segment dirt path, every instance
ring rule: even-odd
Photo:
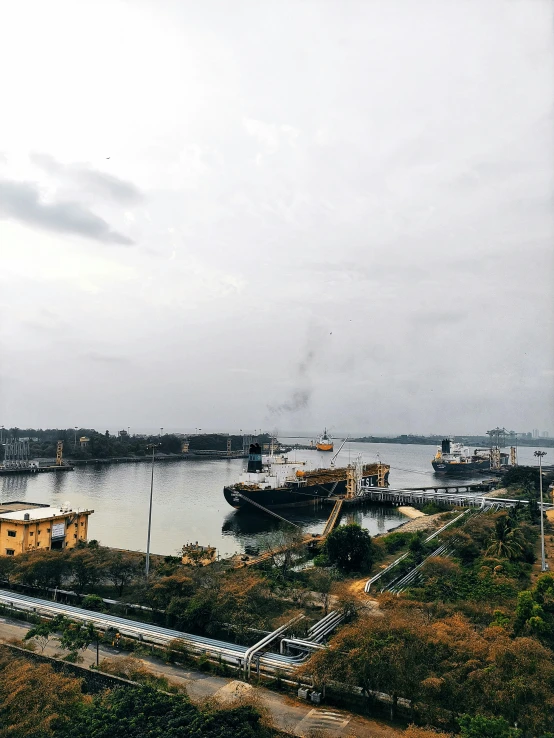
[[[431,531],[439,527],[439,523],[443,523],[441,519],[444,514],[443,512],[430,515],[426,515],[422,513],[423,517],[419,516],[416,518],[412,519],[391,531],[389,532],[409,532],[411,533],[419,531]]]
[[[389,726],[382,721],[365,718],[327,705],[317,706],[264,688],[254,687],[236,679],[219,677],[176,665],[166,664],[155,659],[141,657],[140,661],[154,674],[165,677],[174,684],[186,687],[186,691],[193,702],[200,703],[213,699],[230,705],[250,695],[268,711],[276,727],[289,735],[307,738],[316,734],[322,738],[402,738],[403,731]],[[9,642],[14,639],[22,639],[31,626],[27,623],[0,617],[0,642]],[[99,652],[100,660],[104,658],[119,659],[129,655],[101,645]],[[83,651],[83,662],[79,665],[87,668],[96,662],[96,646]],[[44,655],[53,657],[60,652],[59,644],[53,643],[46,646]]]

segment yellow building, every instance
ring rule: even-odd
[[[73,510],[68,507],[52,507],[34,503],[12,502],[0,504],[0,556],[15,556],[33,550],[41,550],[73,548],[81,541],[86,541],[88,533],[88,517],[94,510]]]

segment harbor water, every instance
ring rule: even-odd
[[[236,482],[244,464],[242,459],[217,460],[191,459],[189,460],[155,463],[151,551],[165,555],[178,555],[184,543],[193,542],[215,546],[222,557],[260,544],[265,536],[282,525],[277,519],[260,512],[234,511],[223,499],[223,487]],[[59,505],[68,501],[73,509],[95,509],[89,524],[89,539],[98,539],[103,545],[145,551],[151,467],[147,462],[76,467],[75,471],[61,474],[18,475],[0,477],[1,501],[20,501]],[[348,443],[337,458],[337,466],[343,466],[360,454],[365,462],[381,461],[391,466],[389,483],[392,488],[455,484],[456,479],[436,476],[431,468],[431,459],[435,452],[435,446],[415,445]],[[369,504],[351,511],[342,517],[342,522],[357,521],[373,535],[395,528],[407,519],[394,507]],[[320,533],[331,510],[327,504],[279,510],[279,514],[300,526],[306,532]],[[288,453],[289,460],[306,461],[308,468],[327,466],[334,454],[326,452],[294,450]],[[519,448],[519,463],[534,464],[533,448]],[[484,477],[478,476],[473,479],[479,482]]]

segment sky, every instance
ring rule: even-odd
[[[152,427],[223,430],[338,428],[351,433],[481,433],[498,425],[519,431],[554,430],[553,8],[549,0],[263,0],[183,0],[51,0],[0,2],[0,66],[2,74],[0,133],[0,424],[10,427]]]

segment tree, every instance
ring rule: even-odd
[[[370,570],[372,563],[372,544],[371,537],[367,531],[355,523],[337,527],[328,537],[325,544],[327,555],[331,563],[346,571],[354,571],[362,569]]]
[[[314,590],[318,595],[324,610],[324,615],[328,614],[331,592],[336,579],[330,571],[317,570],[313,572],[311,579],[311,583]]]
[[[506,487],[515,487],[521,489],[528,487],[538,491],[539,487],[539,470],[535,467],[517,466],[511,468],[502,475],[502,485]]]
[[[80,715],[57,734],[57,738],[113,738],[118,735],[128,738],[221,738],[263,738],[271,734],[260,724],[260,713],[250,706],[217,711],[203,711],[192,705],[185,695],[160,692],[148,686],[143,685],[135,688],[119,688],[95,697],[90,708],[82,711]]]
[[[274,567],[277,569],[285,580],[287,578],[294,561],[293,552],[303,538],[303,534],[299,529],[288,526],[283,526],[276,530],[266,534],[263,538],[261,544],[262,549],[269,554]]]
[[[10,578],[16,568],[16,562],[14,557],[10,556],[0,556],[0,580],[9,584],[10,582]]]
[[[461,738],[517,738],[522,735],[521,731],[510,727],[509,723],[503,718],[489,718],[482,715],[471,716],[466,714],[459,717],[459,723],[461,730]]]
[[[37,643],[42,653],[50,641],[55,639],[58,631],[64,627],[67,622],[65,616],[58,616],[53,619],[48,621],[44,621],[36,625],[26,632],[23,640],[26,641],[32,639]]]
[[[106,608],[104,601],[101,597],[95,594],[90,594],[83,598],[81,605],[82,608],[97,612],[103,612]]]
[[[62,624],[60,643],[62,647],[70,652],[70,654],[76,655],[79,650],[86,650],[93,641],[98,640],[99,636],[92,623],[77,623],[69,622]]]
[[[23,659],[15,658],[10,654],[0,654],[0,734],[12,738],[44,738],[50,736],[58,736],[63,724],[76,718],[82,703],[81,680],[67,677],[54,671],[48,664],[29,663]]]
[[[73,577],[75,589],[79,592],[94,586],[99,582],[102,576],[102,554],[101,549],[88,547],[78,548],[71,552],[69,560],[70,569]]]
[[[420,637],[422,625],[417,617],[391,609],[383,618],[365,617],[340,632],[333,640],[328,649],[318,652],[300,670],[300,674],[312,676],[316,684],[321,685],[335,681],[362,688],[368,696],[373,691],[383,692],[392,696],[391,716],[394,717],[399,696],[415,701],[419,697],[422,680],[428,675],[425,640]]]
[[[497,518],[494,531],[491,537],[489,546],[486,551],[487,555],[510,560],[516,560],[522,557],[525,547],[525,540],[519,527],[512,527],[509,516],[506,513]]]
[[[135,557],[123,552],[117,552],[110,556],[105,572],[108,579],[117,587],[119,596],[123,594],[125,586],[131,582],[138,573],[138,565]]]
[[[485,667],[471,674],[469,681],[479,698],[479,706],[475,712],[484,714],[488,717],[503,717],[512,725],[517,724],[527,735],[540,736],[546,731],[552,729],[554,701],[554,667],[552,652],[533,638],[523,637],[511,639],[502,630],[499,635],[492,630],[484,635],[489,644]]]
[[[17,580],[29,585],[45,588],[60,587],[64,577],[69,571],[68,557],[66,551],[60,551],[36,550],[18,557],[17,563],[17,572],[16,576]]]

